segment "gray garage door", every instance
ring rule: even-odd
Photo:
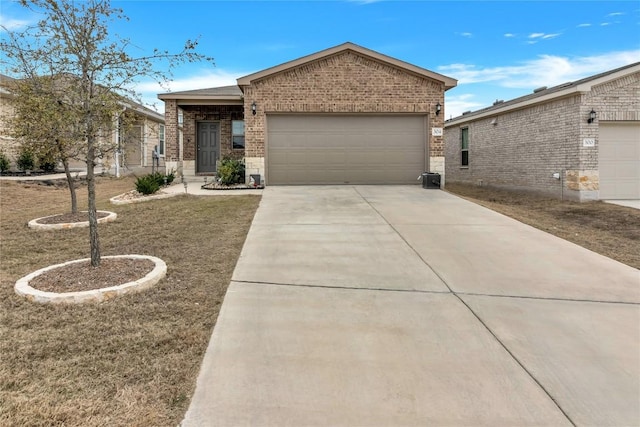
[[[640,199],[640,122],[624,122],[618,123],[608,122],[600,122],[599,157],[600,199]]]
[[[417,184],[417,178],[425,169],[425,139],[426,118],[422,116],[375,116],[365,115],[343,116],[321,115],[268,115],[267,120],[268,137],[267,142],[267,176],[269,185],[308,184]]]

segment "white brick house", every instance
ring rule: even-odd
[[[448,182],[462,182],[521,190],[528,190],[573,200],[618,199],[640,199],[640,62],[577,81],[548,88],[536,89],[532,94],[508,101],[498,101],[489,107],[448,120],[445,124],[445,153]]]
[[[350,43],[340,45],[240,78],[234,86],[161,94],[157,97],[165,102],[167,154],[167,167],[173,167],[187,177],[216,174],[216,161],[224,156],[245,158],[247,175],[260,174],[267,185],[294,184],[394,184],[417,183],[416,179],[423,171],[444,172],[443,138],[441,132],[432,133],[432,128],[442,129],[444,122],[444,92],[457,84],[456,80]]]

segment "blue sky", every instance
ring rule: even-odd
[[[132,53],[145,54],[154,48],[178,50],[186,39],[200,37],[200,52],[215,57],[215,67],[205,64],[188,64],[176,70],[169,90],[178,91],[234,84],[239,77],[349,41],[384,54],[457,79],[459,86],[446,92],[446,118],[490,105],[497,99],[508,100],[531,92],[534,88],[567,82],[640,61],[640,1],[348,1],[205,1],[113,0],[113,6],[122,8],[130,20],[115,23],[110,31],[131,39],[137,48]],[[0,18],[3,25],[14,31],[37,19],[11,0],[2,0]],[[165,91],[154,83],[142,83],[138,87],[144,98],[162,112],[165,108],[155,95]]]

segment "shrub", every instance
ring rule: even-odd
[[[154,194],[156,192],[160,189],[160,185],[157,180],[155,174],[149,174],[141,177],[137,178],[135,185],[136,185],[136,190],[140,193],[146,195]]]
[[[238,183],[245,183],[245,166],[242,160],[226,158],[221,160],[217,170],[217,175],[220,182],[224,185],[230,185]]]
[[[22,149],[16,162],[18,169],[22,171],[31,170],[34,168],[35,163],[33,154],[30,150],[26,149]]]
[[[151,174],[149,174],[158,184],[161,187],[165,185],[165,177],[166,179],[166,184],[168,185],[172,183],[174,181],[175,177],[175,173],[173,170],[168,174],[164,174],[160,172],[155,172]]]
[[[8,158],[4,152],[0,152],[0,173],[3,173],[9,170],[10,166],[10,162]]]
[[[38,162],[39,168],[46,172],[54,172],[56,168],[56,163],[52,156],[48,154],[44,155],[42,155],[38,158]]]

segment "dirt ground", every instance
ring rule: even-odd
[[[117,212],[117,221],[98,225],[102,255],[136,254],[157,256],[167,263],[167,275],[161,282],[147,291],[93,304],[57,306],[32,303],[14,293],[15,281],[40,268],[89,256],[88,228],[44,231],[31,229],[26,225],[30,219],[63,213],[70,209],[68,190],[64,186],[0,181],[0,426],[177,426],[183,417],[194,389],[198,371],[236,262],[259,201],[259,196],[233,196],[199,197],[188,195],[128,205],[111,205],[108,198],[134,189],[134,178],[105,178],[98,182],[98,209]],[[86,187],[81,187],[78,194],[79,208],[86,209]],[[120,267],[113,275],[131,272]]]
[[[452,183],[447,183],[446,190],[498,212],[598,253],[633,267],[640,269],[640,210],[611,204],[599,201],[581,203],[544,197],[529,193],[520,193],[480,186]]]

